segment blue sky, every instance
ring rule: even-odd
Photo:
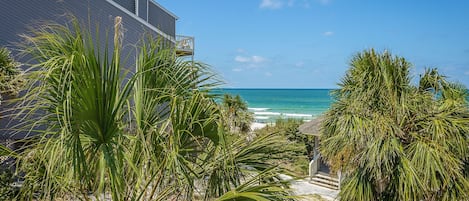
[[[451,80],[460,82],[469,87],[469,1],[459,0],[446,1],[440,0],[360,0],[239,0],[235,1],[205,0],[156,0],[163,6],[178,16],[177,34],[195,36],[196,60],[209,64],[226,82],[226,87],[245,88],[335,88],[349,67],[348,63],[354,54],[365,49],[374,48],[379,51],[387,50],[410,61],[414,66],[412,74],[416,77],[426,68],[436,67]]]

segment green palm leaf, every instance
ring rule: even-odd
[[[469,189],[467,171],[469,139],[467,135],[469,126],[467,96],[467,89],[459,84],[450,83],[435,69],[428,70],[422,75],[418,86],[412,85],[409,70],[411,65],[404,58],[394,57],[388,52],[380,53],[370,50],[356,55],[351,62],[351,67],[343,79],[339,89],[334,92],[336,101],[327,113],[323,125],[323,135],[320,149],[322,154],[336,170],[342,170],[345,176],[340,194],[342,199],[349,200],[458,200],[466,197]]]
[[[252,198],[279,200],[288,196],[287,184],[277,179],[279,171],[271,161],[287,151],[279,139],[265,135],[250,143],[240,139],[231,140],[222,125],[220,109],[207,91],[221,83],[205,64],[185,61],[176,57],[172,47],[147,35],[136,45],[135,73],[130,73],[121,60],[130,56],[121,55],[122,43],[121,22],[117,17],[113,43],[101,49],[94,44],[108,43],[108,38],[102,40],[98,37],[92,37],[91,32],[72,18],[67,26],[52,23],[37,27],[24,37],[23,53],[35,61],[27,75],[30,81],[28,90],[19,103],[19,118],[24,122],[14,129],[30,132],[31,137],[27,138],[20,154],[19,170],[24,172],[24,182],[19,199],[53,200],[59,198],[74,200],[106,199],[119,200],[190,200],[199,192],[208,192],[207,199],[218,197],[236,188]],[[246,178],[256,178],[256,182],[242,183]],[[217,186],[222,190],[211,190]],[[204,182],[207,177],[210,184]]]

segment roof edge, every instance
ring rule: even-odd
[[[149,1],[157,6],[161,9],[168,13],[170,15],[176,19],[174,20],[178,20],[180,18],[177,16],[172,12],[163,7],[162,5],[158,3],[154,0],[147,0]]]
[[[168,34],[165,33],[159,29],[148,22],[141,18],[135,14],[129,11],[117,3],[112,0],[105,0],[109,3],[122,11],[127,14],[131,17],[142,23],[144,25],[151,29],[161,36],[169,40],[174,43],[176,42],[175,39]]]

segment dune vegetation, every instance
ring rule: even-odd
[[[220,87],[221,81],[205,63],[184,60],[177,56],[173,46],[162,39],[145,32],[137,44],[124,44],[125,36],[121,19],[117,17],[110,37],[100,38],[97,29],[92,29],[72,17],[66,26],[50,22],[36,26],[22,36],[24,42],[19,47],[22,55],[30,59],[26,73],[17,72],[18,63],[11,59],[6,49],[0,49],[0,94],[17,95],[25,85],[20,97],[16,98],[13,116],[19,123],[10,129],[27,137],[17,142],[23,146],[13,151],[0,145],[0,155],[16,158],[15,174],[0,180],[2,199],[37,200],[224,200],[295,200],[289,182],[281,179],[281,173],[303,173],[311,157],[313,138],[297,132],[302,120],[280,120],[273,126],[251,132],[250,127],[253,117],[241,97],[225,95],[219,105],[211,89]],[[435,69],[429,69],[415,80],[411,75],[411,63],[388,52],[379,53],[372,49],[357,54],[352,58],[349,69],[333,93],[334,102],[324,116],[321,131],[320,153],[333,172],[341,173],[340,200],[465,200],[469,195],[469,119],[468,90],[462,85],[450,81]],[[131,46],[135,50],[128,54],[123,54],[123,46]],[[13,176],[20,184],[10,189]]]
[[[13,97],[17,96],[23,85],[23,80],[22,73],[20,68],[21,64],[13,59],[11,53],[8,49],[4,47],[0,47],[0,103],[1,105],[4,96],[9,97]]]
[[[467,99],[467,90],[464,86],[449,81],[435,69],[429,69],[417,79],[417,84],[413,84],[410,70],[411,64],[403,58],[395,56],[388,52],[378,53],[372,49],[357,54],[350,62],[350,68],[334,93],[335,102],[326,114],[323,124],[323,135],[321,139],[320,151],[336,171],[341,171],[343,178],[340,195],[342,200],[465,200],[469,195],[469,111]]]
[[[23,36],[22,53],[31,59],[30,68],[26,73],[27,83],[25,93],[17,103],[15,116],[23,122],[12,129],[30,135],[20,142],[24,145],[17,152],[17,176],[23,181],[19,192],[11,199],[30,200],[93,200],[288,200],[293,199],[287,182],[278,177],[282,170],[275,161],[281,158],[289,149],[283,146],[285,139],[271,134],[259,135],[248,142],[244,136],[232,134],[220,107],[209,92],[211,88],[219,86],[220,82],[207,65],[177,58],[171,46],[149,34],[145,34],[135,46],[135,54],[123,55],[122,49],[125,36],[120,19],[116,18],[113,37],[104,39],[91,34],[97,32],[81,24],[75,19],[71,19],[68,25],[49,23],[38,26]],[[136,62],[131,66],[126,66],[125,58]],[[107,44],[104,49],[96,44]]]

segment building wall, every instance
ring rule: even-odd
[[[173,37],[175,36],[175,23],[176,19],[175,16],[169,13],[159,5],[152,0],[112,0],[117,3],[131,12],[137,15],[144,20],[148,22],[155,27],[161,30],[165,33]]]
[[[129,11],[133,13],[137,12],[136,11],[136,7],[135,0],[114,0],[115,2],[119,4],[125,8]]]
[[[70,20],[65,16],[71,14],[78,18],[82,23],[91,25],[89,27],[96,27],[99,25],[100,48],[104,48],[104,40],[106,36],[106,31],[108,31],[111,38],[113,34],[112,30],[115,16],[121,16],[125,30],[123,44],[124,44],[123,55],[133,54],[134,48],[131,44],[135,44],[145,32],[152,33],[156,38],[158,35],[156,31],[148,26],[145,19],[135,19],[136,15],[130,14],[121,10],[106,0],[18,0],[12,1],[4,0],[0,0],[0,46],[8,47],[15,54],[15,44],[21,41],[20,34],[26,33],[29,26],[36,26],[47,21],[52,21],[64,24]],[[160,30],[174,38],[175,36],[175,18],[170,15],[165,15],[160,8],[158,9],[152,7],[151,12],[157,12],[151,14],[152,22],[160,26]],[[139,11],[144,10],[147,3],[152,4],[149,0],[113,0],[118,4],[129,9],[135,14],[136,2],[139,3]],[[13,121],[11,122],[9,118],[0,118],[0,139],[5,138],[11,138],[11,133],[4,129],[21,122]],[[126,66],[131,66],[134,62],[130,56]],[[7,106],[3,103],[0,107],[0,111],[3,111]],[[22,138],[25,134],[15,135],[15,138]],[[27,58],[23,58],[20,62],[25,63]],[[139,13],[139,15],[146,15],[146,13]],[[4,117],[7,113],[0,113]]]
[[[148,7],[148,21],[157,28],[168,31],[166,33],[172,36],[175,36],[175,21],[173,16],[166,12],[161,8],[153,2],[149,2]]]
[[[136,0],[138,5],[137,8],[138,6],[138,16],[146,21],[148,21],[147,16],[147,7],[149,3],[149,0]]]
[[[119,16],[123,18],[124,27],[126,30],[125,35],[125,42],[135,42],[144,31],[156,32],[137,19],[119,9],[114,6],[105,0],[17,0],[13,1],[1,0],[0,5],[0,45],[5,46],[20,41],[18,35],[27,31],[28,25],[33,25],[45,20],[63,23],[67,20],[65,14],[72,14],[82,21],[86,22],[90,21],[92,26],[99,24],[102,28],[112,26],[114,17]],[[158,28],[163,32],[174,38],[175,36],[175,18],[150,2],[150,10],[149,14],[150,22],[154,24],[154,27]],[[113,0],[118,4],[128,9],[135,14],[135,0]],[[146,0],[138,0],[139,6],[140,16],[146,16]],[[144,21],[147,19],[140,19]]]

